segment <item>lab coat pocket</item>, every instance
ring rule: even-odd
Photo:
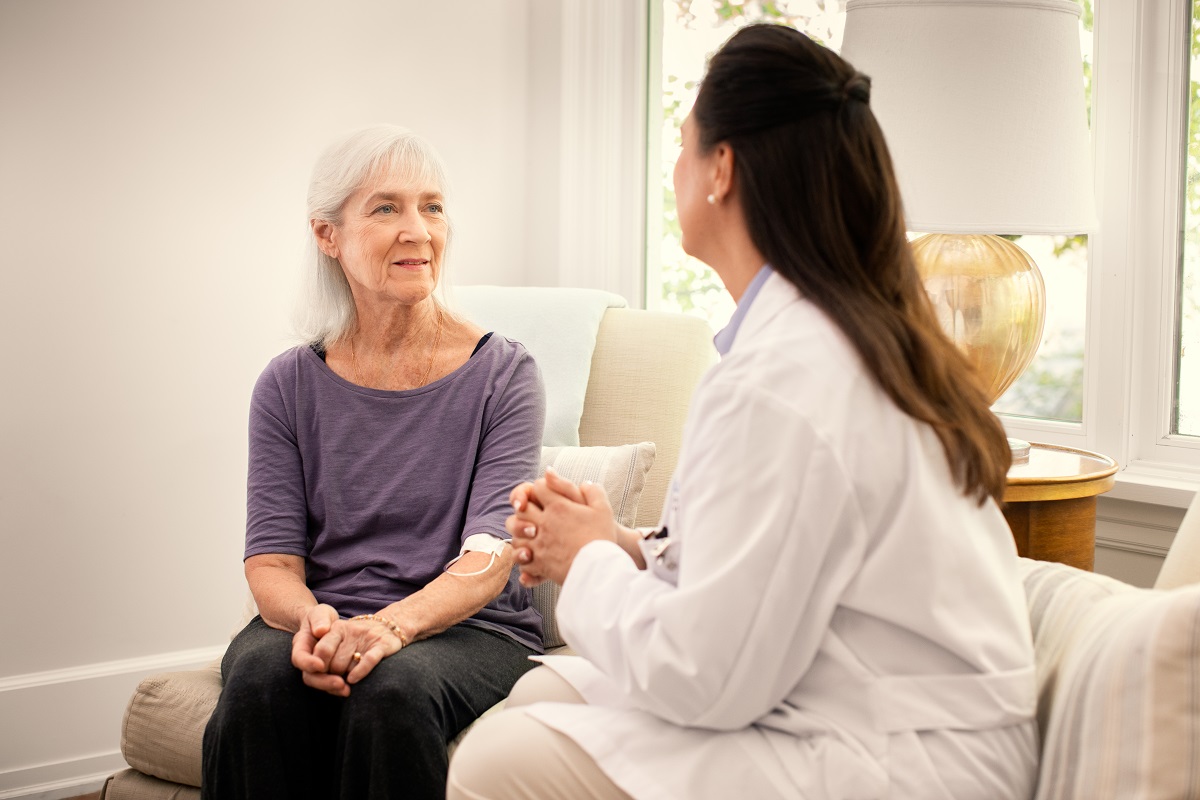
[[[853,745],[834,733],[817,733],[801,736],[772,736],[773,744],[799,796],[811,800],[883,800],[890,797],[889,778],[884,766],[861,747]]]
[[[826,796],[832,799],[843,800],[881,800],[890,796],[888,776],[882,765],[858,752],[839,739],[831,736],[825,743],[823,765]]]
[[[913,730],[890,735],[887,759],[892,780],[892,794],[897,797],[919,797],[923,800],[959,800],[950,791],[938,769],[934,765],[928,752],[921,742],[921,735]]]
[[[674,586],[678,585],[678,572],[681,561],[682,542],[677,539],[667,537],[644,539],[639,543],[643,556],[648,568],[654,576]]]

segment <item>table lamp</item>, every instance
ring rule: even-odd
[[[1000,235],[1085,233],[1095,226],[1094,192],[1079,34],[1079,6],[1067,0],[849,0],[841,55],[872,80],[870,103],[885,135],[894,162],[910,231],[928,234],[912,242],[917,264],[942,326],[978,370],[994,403],[1027,367],[1040,345],[1045,316],[1045,289],[1037,266],[1023,250]],[[1014,440],[1014,457],[1020,459],[1029,445]]]

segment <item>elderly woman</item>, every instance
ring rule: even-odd
[[[457,751],[449,780],[451,798],[748,798],[976,800],[1030,796],[1037,759],[1033,649],[1013,538],[998,507],[1011,457],[1005,434],[969,364],[940,330],[915,267],[886,143],[869,105],[869,80],[835,54],[785,26],[747,26],[714,55],[683,133],[674,180],[684,250],[712,265],[739,306],[716,342],[723,356],[695,392],[662,527],[645,539],[616,524],[601,490],[549,476],[515,490],[510,529],[526,581],[559,580],[558,623],[580,657],[553,657],[517,684],[505,711],[476,725]]]
[[[203,798],[442,798],[445,791],[447,742],[506,694],[541,649],[540,618],[517,579],[504,525],[510,489],[536,471],[544,418],[544,392],[537,366],[521,344],[485,332],[447,312],[434,296],[450,235],[442,165],[428,145],[402,127],[378,126],[355,132],[327,151],[317,163],[308,194],[312,257],[305,343],[273,359],[259,378],[251,401],[245,574],[261,614],[234,638],[221,664],[225,688],[204,736]]]

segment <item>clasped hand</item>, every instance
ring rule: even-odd
[[[310,609],[301,621],[300,628],[293,637],[292,662],[302,673],[304,684],[340,697],[348,696],[352,685],[362,680],[385,658],[400,650],[403,642],[385,625],[373,620],[342,620],[334,608],[326,604],[320,604]]]
[[[511,535],[517,563],[521,568],[520,583],[528,588],[547,580],[564,583],[576,555],[583,546],[595,540],[617,541],[617,526],[606,494],[601,486],[587,482],[577,486],[548,468],[544,477],[533,483],[522,483],[509,496],[515,513],[506,520],[506,528]]]

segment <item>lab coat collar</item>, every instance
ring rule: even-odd
[[[713,341],[715,348],[721,356],[726,355],[732,346],[744,318],[754,301],[762,286],[773,272],[769,264],[765,264],[754,276],[744,292],[728,324],[714,336]]]
[[[737,350],[742,343],[753,339],[759,331],[763,328],[786,307],[803,299],[799,291],[790,281],[771,270],[754,299],[752,306],[748,307],[744,316],[740,321],[737,338],[731,343],[730,351]]]

